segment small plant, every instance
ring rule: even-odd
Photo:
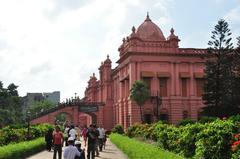
[[[123,126],[118,124],[119,125],[115,125],[115,126],[112,130],[113,133],[124,134],[124,131]]]

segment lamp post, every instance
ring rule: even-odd
[[[31,139],[30,138],[30,111],[27,111],[27,123],[28,121],[27,128],[27,140]]]

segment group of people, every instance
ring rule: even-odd
[[[85,159],[85,151],[84,147],[82,150],[81,145],[80,138],[83,138],[83,141],[85,148],[87,144],[87,159],[93,159],[96,157],[94,156],[99,156],[99,152],[102,151],[105,146],[106,140],[106,136],[104,128],[101,125],[98,127],[92,123],[89,127],[85,126],[81,129],[72,125],[70,126],[66,125],[64,132],[65,133],[62,133],[59,126],[55,126],[55,130],[54,131],[50,129],[46,135],[45,138],[46,143],[46,147],[48,151],[51,151],[53,145],[54,154],[53,152],[53,159],[56,159],[58,153],[58,159],[62,159],[62,148],[65,140],[66,149],[65,147],[63,154],[64,158],[65,159]]]

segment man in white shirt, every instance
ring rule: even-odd
[[[64,159],[75,159],[76,156],[80,156],[81,154],[82,153],[78,151],[77,147],[73,146],[74,142],[74,139],[71,137],[69,137],[68,140],[69,147],[68,145],[64,150],[64,155],[63,153]],[[84,152],[84,149],[83,150]]]
[[[69,136],[73,138],[75,142],[77,133],[78,132],[74,129],[74,125],[72,125],[69,132]]]

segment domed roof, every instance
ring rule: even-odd
[[[153,23],[149,17],[148,13],[147,16],[145,20],[138,28],[136,33],[142,40],[151,41],[164,41],[166,40],[161,30],[157,25]]]

